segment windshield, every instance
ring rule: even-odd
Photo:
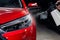
[[[19,0],[0,0],[0,7],[8,7],[15,8],[22,7],[21,1]]]

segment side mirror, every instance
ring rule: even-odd
[[[29,2],[28,7],[38,7],[38,4],[36,3],[30,3]]]

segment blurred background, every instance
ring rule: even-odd
[[[29,2],[33,3],[37,3],[38,6],[34,7],[28,7],[28,8],[30,12],[30,14],[31,12],[36,21],[37,27],[36,26],[37,30],[37,38],[35,39],[40,40],[60,40],[60,27],[56,27],[55,22],[54,24],[54,19],[53,21],[50,14],[47,14],[50,12],[47,12],[55,9],[55,2],[56,4],[57,0],[25,0],[25,1],[27,5],[27,7]]]

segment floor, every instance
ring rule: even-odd
[[[47,26],[43,25],[39,24],[41,23],[36,22],[37,24],[37,35],[36,40],[60,40],[60,35],[57,33],[45,27]],[[36,19],[36,15],[32,15],[35,17]]]
[[[60,40],[60,35],[55,32],[51,30],[50,30],[44,26],[42,25],[38,25],[37,28],[37,40]]]

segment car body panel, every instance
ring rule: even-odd
[[[2,34],[3,38],[6,38],[8,40],[36,40],[36,26],[34,20],[32,18],[31,22],[32,21],[31,25],[28,26],[28,27],[16,30],[9,32],[4,33]],[[25,3],[24,0],[21,0],[24,7],[22,8],[5,8],[1,7],[0,10],[0,25],[4,25],[2,24],[7,23],[15,20],[16,19],[17,21],[17,18],[21,18],[29,14],[29,12]]]
[[[36,27],[35,23],[32,23],[29,27],[18,30],[10,32],[8,32],[4,34],[2,34],[4,38],[6,38],[8,40],[36,40],[36,29],[35,25]]]
[[[26,11],[20,8],[1,8],[0,11],[0,24],[2,24],[15,19],[20,18],[28,14]]]

